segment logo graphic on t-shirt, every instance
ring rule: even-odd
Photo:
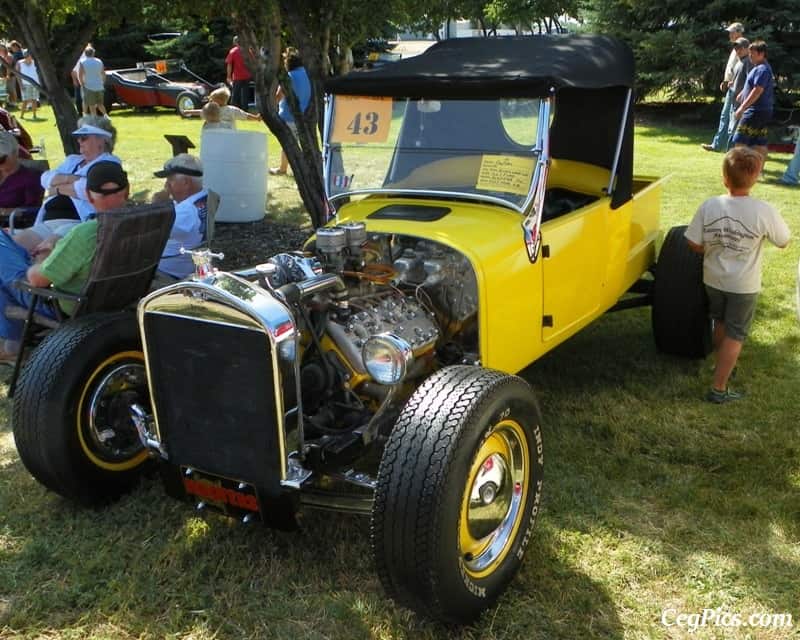
[[[740,221],[727,215],[704,224],[704,243],[713,246],[721,246],[736,252],[748,252],[752,250],[754,242],[758,239],[758,235],[751,230]]]

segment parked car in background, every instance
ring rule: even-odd
[[[381,66],[389,62],[394,62],[400,59],[402,55],[393,51],[395,47],[393,43],[381,38],[373,38],[352,47],[353,60],[354,68],[373,68]]]
[[[178,114],[183,115],[186,111],[198,108],[208,99],[208,95],[216,86],[189,70],[181,59],[139,62],[135,68],[111,70],[106,71],[105,98],[105,105],[108,112],[116,105],[143,108],[163,107],[175,109]]]

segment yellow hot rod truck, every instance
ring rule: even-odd
[[[607,37],[580,35],[447,40],[417,57],[331,79],[324,128],[324,176],[332,218],[301,251],[272,256],[250,271],[228,273],[202,267],[197,276],[154,292],[140,302],[137,313],[89,316],[64,325],[41,342],[22,374],[14,401],[13,423],[20,456],[31,473],[50,489],[85,505],[103,503],[130,489],[146,467],[157,462],[169,493],[242,520],[289,528],[304,506],[368,514],[372,550],[382,584],[394,599],[426,616],[457,623],[469,621],[493,604],[514,576],[531,541],[542,498],[544,454],[540,415],[534,391],[516,373],[608,311],[651,304],[655,341],[662,351],[689,356],[704,356],[710,342],[698,261],[676,228],[666,235],[658,261],[660,185],[658,179],[633,176],[633,57],[627,45]]]

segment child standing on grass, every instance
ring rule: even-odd
[[[758,294],[761,288],[762,245],[765,238],[779,248],[787,247],[790,237],[789,228],[776,209],[767,203],[750,197],[749,192],[759,177],[763,164],[763,157],[750,147],[738,147],[728,151],[722,165],[723,180],[729,194],[709,198],[699,208],[685,234],[691,248],[695,251],[703,254],[703,278],[709,301],[709,312],[714,324],[713,342],[715,353],[715,367],[712,386],[705,399],[710,402],[720,404],[740,398],[744,395],[728,388],[728,381],[737,361],[754,315]]]
[[[214,128],[236,129],[236,120],[262,120],[261,114],[252,114],[228,103],[230,96],[230,91],[225,87],[221,87],[209,93],[209,101],[207,104],[214,102],[218,105],[218,117],[217,121],[221,124]],[[205,111],[201,109],[193,109],[184,111],[183,115],[187,117],[196,116],[200,116],[205,118]]]
[[[203,129],[220,128],[225,128],[221,121],[220,106],[215,102],[210,100],[201,108],[201,116],[204,120]]]

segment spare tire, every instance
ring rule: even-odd
[[[703,358],[710,353],[712,346],[712,324],[708,314],[708,304],[703,279],[703,256],[691,250],[685,237],[687,226],[672,227],[667,234],[661,249],[656,266],[652,310],[652,326],[657,349],[668,354],[692,358]]]

